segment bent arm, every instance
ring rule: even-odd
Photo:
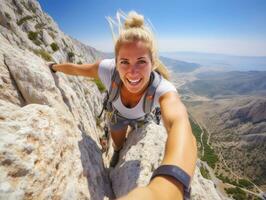
[[[77,64],[69,63],[59,64],[55,64],[52,66],[53,70],[57,71],[62,72],[69,75],[76,75],[85,76],[93,78],[98,78],[98,70],[100,61],[90,64]]]
[[[162,116],[168,135],[166,143],[164,158],[163,157],[162,165],[176,165],[182,169],[192,177],[195,169],[197,156],[197,148],[196,141],[191,129],[186,109],[176,93],[172,92],[169,92],[160,97],[160,104]],[[179,182],[173,178],[168,176],[156,176],[150,183],[147,187],[141,188],[137,188],[132,191],[125,197],[121,198],[121,200],[125,200],[136,199],[136,195],[142,200],[157,200],[164,199],[166,200],[183,199],[183,185]]]
[[[163,121],[168,134],[165,148],[165,152],[163,160],[161,164],[164,165],[175,165],[179,167],[185,171],[192,178],[195,170],[197,156],[197,147],[196,140],[192,132],[188,116],[186,109],[184,105],[181,101],[177,93],[173,92],[169,92],[159,98],[160,104]],[[157,190],[161,189],[160,190],[160,194],[164,195],[167,193],[169,198],[163,198],[166,199],[180,199],[180,193],[183,198],[183,185],[176,180],[167,176],[159,176],[154,178],[151,182],[149,186]]]

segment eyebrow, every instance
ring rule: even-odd
[[[129,60],[126,58],[121,58],[118,60]]]
[[[126,58],[121,58],[118,60],[129,60]],[[145,58],[144,59],[147,57],[140,57],[138,58],[137,59],[137,60]]]
[[[147,58],[145,57],[139,57],[138,60],[143,58]]]

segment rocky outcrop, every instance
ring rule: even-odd
[[[67,35],[62,32],[50,16],[43,12],[39,3],[35,0],[25,0],[21,1],[17,0],[0,0],[1,9],[0,10],[0,23],[1,27],[0,32],[12,45],[22,49],[27,49],[39,56],[47,60],[52,60],[58,62],[64,62],[69,61],[79,63],[90,62],[100,58],[103,54],[95,49],[83,44]]]
[[[125,194],[135,187],[146,185],[149,181],[152,171],[159,165],[163,155],[166,134],[164,128],[152,123],[141,129],[130,133],[121,155],[120,160],[116,168],[112,169],[107,168],[112,152],[112,147],[107,154],[103,156],[99,143],[99,137],[103,131],[96,118],[102,107],[102,96],[92,80],[84,77],[68,76],[61,73],[51,73],[43,57],[36,53],[36,49],[50,53],[52,59],[58,61],[67,61],[67,57],[74,57],[74,61],[90,62],[98,59],[101,54],[93,49],[63,34],[49,16],[42,12],[41,8],[37,1],[31,0],[24,1],[12,0],[5,1],[0,0],[0,96],[0,199],[90,199],[95,200],[112,199]],[[218,200],[215,188],[204,179],[197,170],[192,185],[192,194],[194,199],[208,199],[207,195],[202,197],[202,191],[208,191],[208,195]],[[28,36],[29,31],[36,32],[37,28],[40,31],[35,39],[31,40]],[[57,44],[59,48],[56,52],[51,49],[51,42]],[[69,56],[69,49],[76,54]]]
[[[2,59],[0,67],[4,73],[0,75],[1,82],[0,125],[0,164],[1,171],[0,190],[0,199],[87,199],[100,199],[113,196],[107,172],[104,165],[98,139],[101,131],[96,124],[96,116],[100,108],[101,96],[95,84],[86,78],[66,76],[62,74],[52,74],[43,60],[28,51],[17,50],[7,43],[4,38],[0,37],[1,44],[0,54]]]
[[[251,122],[254,124],[262,122],[266,122],[266,100],[264,99],[259,99],[248,102],[246,105],[238,107],[235,108],[230,111],[230,116],[229,120],[237,120],[241,123],[244,123]]]
[[[155,169],[159,166],[163,157],[166,138],[167,138],[167,134],[165,130],[162,126],[159,126],[154,123],[151,123],[146,126],[130,133],[122,150],[121,149],[120,159],[116,167],[111,171],[110,176],[112,184],[112,187],[116,197],[120,197],[126,194],[137,186],[144,186],[148,184],[153,171]],[[214,187],[214,183],[213,182],[202,177],[199,171],[199,168],[197,167],[193,178],[191,184],[192,191],[191,194],[191,199],[198,200],[209,199],[213,199],[217,200],[222,199],[226,199],[224,196],[220,197]]]

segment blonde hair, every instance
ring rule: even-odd
[[[145,21],[143,15],[141,15],[134,11],[129,12],[128,16],[127,14],[126,16],[121,10],[119,11],[118,11],[116,16],[117,18],[117,22],[114,21],[111,17],[107,17],[112,33],[115,44],[115,57],[117,58],[118,53],[121,46],[125,43],[137,41],[143,41],[147,46],[150,52],[150,55],[153,66],[153,70],[157,71],[158,72],[165,78],[169,80],[169,73],[167,69],[163,63],[160,60],[158,56],[157,46],[155,40],[154,36],[148,24],[145,24]],[[118,37],[116,38],[114,30],[114,25],[118,27]],[[122,26],[121,19],[121,18],[124,19],[124,23]]]

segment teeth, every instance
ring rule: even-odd
[[[140,81],[140,79],[136,80],[129,80],[129,82],[136,83]]]
[[[127,79],[130,84],[135,84],[139,83],[141,79],[139,79],[133,80]]]

